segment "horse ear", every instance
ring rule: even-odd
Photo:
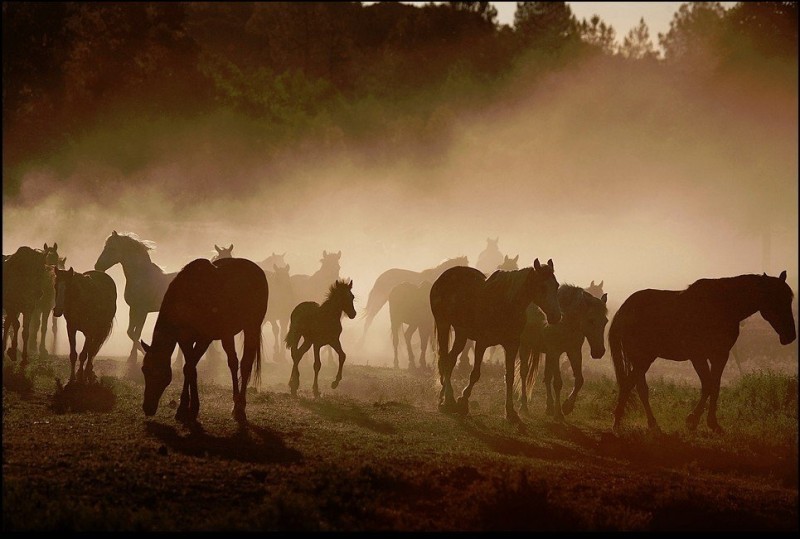
[[[779,277],[782,281],[786,281],[787,274],[786,270],[783,270],[779,276]]]
[[[607,293],[604,293],[601,298],[601,300],[604,304],[607,303]]]
[[[595,283],[593,279],[590,284],[590,287],[594,287],[595,285]]]
[[[48,246],[47,243],[44,243],[43,250],[47,251],[48,250]]]
[[[552,269],[554,266],[552,259],[549,259],[547,263],[547,265],[551,267]]]
[[[325,250],[323,250],[323,257],[326,257],[327,255],[327,251]]]
[[[538,259],[539,258],[536,258],[533,265],[534,269],[539,270],[541,267],[541,265]]]
[[[513,260],[515,263],[518,262],[519,257],[519,253]]]
[[[140,340],[140,343],[145,353],[149,353],[151,349],[151,346],[146,343],[142,340]]]
[[[118,236],[118,234],[116,230],[112,231],[112,236]]]
[[[53,245],[53,249],[56,250],[57,250],[57,243],[56,241]]]
[[[283,258],[287,252],[285,252],[279,256],[281,257],[282,258]]]
[[[602,279],[601,282],[600,281],[599,285],[602,289],[604,281]]]
[[[217,252],[220,253],[223,251],[215,244],[214,247]]]
[[[337,260],[341,258],[341,251],[342,250],[338,251],[337,256]]]
[[[352,289],[353,285],[353,280],[351,279],[348,285],[349,289]]]
[[[73,267],[70,267],[68,271],[70,276],[71,277],[74,273]]]
[[[767,277],[767,275],[764,271],[762,274],[762,276]]]
[[[228,251],[232,251],[234,246],[235,245],[231,244],[228,249]]]

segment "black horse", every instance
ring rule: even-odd
[[[658,425],[651,411],[645,375],[651,364],[659,357],[676,361],[691,361],[701,381],[701,398],[686,420],[688,428],[695,429],[705,408],[706,400],[710,400],[707,423],[712,430],[721,431],[716,415],[721,377],[731,349],[739,335],[739,322],[759,311],[777,333],[783,346],[796,340],[796,327],[791,307],[793,292],[786,282],[786,271],[778,277],[751,274],[725,278],[698,280],[682,291],[648,289],[635,292],[622,305],[614,317],[609,330],[609,345],[619,389],[618,401],[614,414],[614,431],[618,432],[628,397],[635,384],[646,413],[649,427],[657,431]]]
[[[22,363],[26,365],[28,358],[28,342],[30,329],[36,306],[42,295],[42,278],[47,275],[45,266],[47,255],[44,251],[23,246],[13,254],[3,260],[3,308],[5,315],[3,326],[3,342],[4,348],[10,333],[13,329],[11,344],[6,352],[11,359],[17,360],[18,338],[20,326],[19,316],[22,315]]]
[[[233,416],[240,423],[246,423],[246,388],[255,362],[255,380],[259,382],[261,359],[261,327],[267,310],[269,290],[266,277],[262,269],[252,261],[239,258],[224,258],[212,263],[207,259],[196,259],[185,266],[170,283],[164,295],[154,329],[152,345],[141,343],[145,353],[142,369],[145,379],[143,410],[148,417],[154,415],[162,394],[171,381],[170,357],[176,345],[180,346],[185,358],[183,390],[175,417],[180,421],[195,422],[199,412],[199,398],[197,390],[197,364],[213,340],[220,340],[227,355],[233,387]],[[234,336],[244,331],[244,348],[241,363],[241,379],[237,375],[239,361],[236,354]]]
[[[83,381],[86,376],[92,376],[92,361],[110,335],[116,310],[117,291],[114,281],[110,276],[103,272],[92,270],[82,273],[75,273],[72,267],[67,271],[55,267],[55,302],[53,312],[54,317],[64,316],[69,340],[71,369],[70,380],[75,380],[75,366],[78,355],[76,349],[76,331],[83,332],[85,339],[80,355],[80,363],[78,371],[78,380]]]
[[[558,286],[552,260],[542,266],[536,258],[533,266],[514,271],[496,271],[488,280],[480,270],[463,266],[447,270],[434,282],[430,294],[431,309],[434,317],[438,349],[438,366],[442,389],[440,393],[440,410],[468,413],[468,400],[474,385],[480,377],[480,367],[486,347],[494,345],[502,345],[505,353],[506,389],[506,416],[509,421],[519,421],[513,402],[514,367],[520,342],[520,336],[526,321],[526,309],[531,302],[541,307],[550,323],[557,323],[561,317],[557,296]],[[467,339],[475,340],[475,360],[469,382],[458,401],[454,400],[451,377],[458,356],[465,346]],[[448,351],[451,326],[455,331],[454,347]]]

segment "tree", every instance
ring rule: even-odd
[[[670,28],[666,34],[659,34],[659,42],[663,49],[665,58],[668,62],[700,67],[712,67],[716,63],[714,56],[717,50],[723,28],[723,19],[725,11],[720,2],[695,2],[681,4],[670,23]]]
[[[649,29],[643,18],[641,18],[639,24],[628,32],[619,50],[620,54],[627,58],[636,60],[657,58],[657,53],[651,40],[649,34]]]
[[[579,26],[569,6],[564,2],[518,2],[514,17],[514,30],[524,45],[534,48],[548,50],[556,50],[562,47],[572,40],[579,38]]]
[[[478,13],[483,19],[495,25],[497,24],[497,10],[489,1],[479,1],[475,2],[469,1],[451,1],[446,2],[450,7],[456,10]]]
[[[613,54],[615,47],[616,33],[612,26],[608,25],[595,14],[590,19],[588,23],[584,18],[580,24],[580,34],[583,41],[591,46],[598,48],[604,53],[609,54]]]

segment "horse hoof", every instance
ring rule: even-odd
[[[456,410],[459,414],[464,416],[468,415],[469,411],[469,405],[468,400],[463,397],[459,397],[456,402]]]
[[[438,406],[439,411],[445,413],[449,413],[447,414],[453,413],[457,411],[457,408],[455,402],[443,402],[445,403],[440,403]]]
[[[232,416],[239,424],[243,424],[247,423],[247,420],[245,411],[239,408],[234,407],[232,411]]]
[[[331,388],[334,389],[336,389],[337,388],[339,384],[339,380],[334,380],[331,384]]]
[[[718,424],[709,424],[708,427],[716,434],[721,435],[725,432],[723,428]]]
[[[506,418],[509,423],[513,424],[517,424],[521,423],[521,420],[519,416],[516,412],[511,411],[507,411],[506,414]]]
[[[564,415],[568,415],[569,414],[573,411],[574,407],[574,401],[566,401],[562,406],[562,411]]]
[[[174,417],[176,421],[183,423],[188,423],[191,421],[190,414],[188,409],[179,407],[176,412]]]

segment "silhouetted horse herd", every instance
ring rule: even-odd
[[[274,356],[279,360],[289,348],[293,365],[289,385],[294,396],[299,386],[299,362],[310,348],[314,355],[314,397],[319,397],[320,348],[328,345],[339,355],[338,371],[331,387],[339,385],[346,356],[340,341],[343,313],[352,320],[356,315],[352,282],[339,278],[341,253],[323,251],[319,269],[311,275],[291,274],[282,254],[273,254],[260,263],[232,256],[233,243],[227,248],[215,246],[214,258],[193,260],[176,273],[166,273],[149,258],[153,244],[131,233],[109,235],[93,269],[82,273],[66,269],[55,244],[36,250],[25,245],[3,259],[4,348],[13,329],[7,356],[18,358],[18,337],[22,315],[22,363],[27,364],[30,343],[36,349],[36,331],[30,340],[30,329],[40,325],[39,356],[48,354],[44,345],[49,314],[65,318],[70,347],[71,379],[81,382],[92,375],[92,361],[111,333],[117,298],[116,284],[104,271],[120,263],[125,276],[124,298],[130,309],[127,333],[132,342],[128,363],[135,366],[139,349],[144,353],[141,369],[145,380],[143,411],[151,417],[172,377],[171,357],[177,345],[184,358],[183,389],[175,417],[182,422],[196,422],[199,410],[197,365],[213,341],[221,341],[231,375],[235,420],[246,423],[246,390],[251,374],[260,379],[262,324],[269,320],[275,339]],[[515,362],[519,359],[520,407],[525,413],[543,353],[548,413],[559,419],[571,412],[583,382],[581,348],[587,340],[594,359],[605,355],[604,333],[608,321],[607,294],[593,281],[586,289],[558,282],[553,260],[518,269],[518,259],[502,255],[495,240],[490,239],[475,268],[469,267],[467,257],[452,258],[424,271],[392,268],[379,275],[368,296],[362,342],[375,316],[388,302],[395,364],[398,368],[398,341],[403,325],[411,370],[417,368],[410,339],[418,331],[420,340],[419,368],[427,368],[426,349],[432,332],[436,343],[440,384],[439,409],[445,412],[468,414],[470,395],[479,378],[486,349],[503,347],[505,359],[505,408],[508,421],[520,421],[514,403]],[[646,373],[656,358],[691,362],[701,381],[701,397],[685,422],[695,429],[708,402],[707,426],[720,431],[716,416],[721,376],[743,320],[757,312],[772,326],[783,346],[797,339],[792,303],[793,295],[784,271],[777,277],[754,274],[699,280],[680,291],[648,289],[635,292],[622,303],[609,328],[608,341],[619,390],[613,425],[618,430],[629,394],[636,387],[651,429],[659,428],[649,405]],[[467,385],[456,399],[451,378],[459,356],[470,346],[474,346],[474,360]],[[562,383],[558,360],[566,353],[575,378],[574,388],[562,405],[560,395]],[[150,345],[141,340],[142,328],[149,312],[158,312]],[[240,362],[234,339],[240,332],[245,337]],[[80,330],[86,341],[78,356],[75,339]]]

